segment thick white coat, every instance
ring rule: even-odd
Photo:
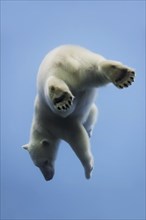
[[[36,166],[38,166],[42,172],[46,180],[52,179],[54,174],[54,164],[60,140],[62,139],[68,142],[80,160],[83,166],[84,166],[86,178],[90,178],[93,167],[93,157],[91,150],[89,138],[90,138],[97,118],[97,107],[95,106],[96,90],[99,87],[107,84],[111,82],[117,87],[120,88],[128,87],[134,79],[135,74],[133,70],[119,62],[108,60],[103,57],[84,48],[78,46],[66,45],[55,49],[46,55],[40,66],[37,79],[37,95],[35,101],[35,110],[32,125],[29,144],[23,147],[28,150],[32,159]]]

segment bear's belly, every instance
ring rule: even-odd
[[[80,119],[79,118],[83,119],[81,118],[83,118],[88,114],[90,109],[92,105],[95,101],[96,97],[96,89],[92,88],[94,89],[87,89],[83,91],[78,92],[80,93],[75,94],[75,98],[74,102],[75,106],[76,106],[74,112],[69,116],[71,117]]]

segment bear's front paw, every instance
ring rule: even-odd
[[[121,89],[124,89],[122,88],[127,87],[131,85],[134,81],[135,76],[135,72],[132,70],[128,68],[126,69],[125,69],[114,76],[114,79],[112,80],[115,86]]]
[[[61,94],[62,95],[56,98],[54,98],[53,103],[55,108],[60,111],[66,111],[71,108],[72,104],[73,104],[74,96],[71,94],[67,92],[64,92]]]

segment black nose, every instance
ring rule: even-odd
[[[46,181],[48,181],[52,179],[54,175],[54,168],[49,166],[50,167],[40,167],[40,169]]]

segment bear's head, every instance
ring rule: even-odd
[[[49,141],[48,139],[43,139],[38,142],[38,141],[39,140],[35,141],[34,140],[27,144],[23,146],[22,147],[29,152],[29,154],[33,162],[41,171],[44,177],[47,181],[52,179],[54,175],[54,164],[58,147],[58,142]]]

